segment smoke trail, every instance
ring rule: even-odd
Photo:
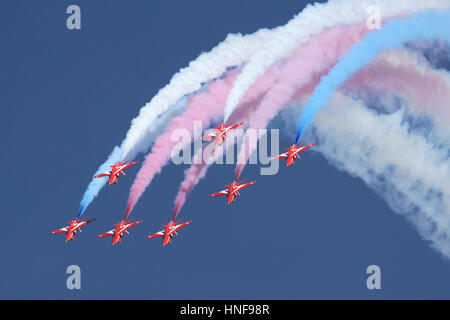
[[[257,52],[245,66],[228,97],[224,113],[225,122],[239,102],[245,92],[257,77],[263,74],[267,68],[280,59],[291,54],[297,47],[308,41],[310,37],[319,33],[329,27],[344,24],[351,24],[365,22],[368,18],[367,9],[375,5],[379,7],[383,18],[387,19],[394,16],[419,12],[428,9],[444,9],[450,6],[448,0],[437,0],[433,1],[419,0],[399,0],[395,1],[385,0],[358,0],[348,1],[332,0],[325,4],[308,5],[303,11],[282,27],[277,28],[277,33],[267,41],[262,49]]]
[[[314,119],[316,113],[331,96],[334,91],[352,74],[375,58],[377,54],[383,51],[401,46],[404,42],[410,42],[417,39],[433,39],[443,37],[447,40],[450,40],[450,11],[442,12],[429,12],[417,14],[410,17],[391,21],[385,24],[382,29],[369,33],[356,45],[351,48],[349,53],[343,56],[333,69],[322,80],[315,90],[306,107],[304,112],[299,121],[297,131],[296,142],[298,142],[306,128]]]
[[[173,105],[169,107],[166,111],[160,114],[155,120],[146,130],[147,130],[144,136],[138,141],[136,143],[132,150],[127,154],[126,158],[121,160],[127,160],[132,161],[136,157],[138,153],[147,151],[152,144],[159,135],[163,133],[166,126],[170,123],[171,119],[178,116],[182,114],[186,108],[189,97],[191,97],[199,92],[194,92],[184,96]],[[124,141],[126,140],[122,141],[122,145],[126,142]]]
[[[425,112],[430,119],[435,123],[444,128],[450,124],[450,115],[448,112],[448,105],[450,105],[450,76],[447,72],[433,69],[423,57],[413,53],[404,49],[397,49],[392,51],[384,52],[371,63],[360,71],[352,75],[344,84],[344,91],[353,97],[362,98],[366,95],[378,94],[380,101],[385,96],[393,96],[397,98],[406,99],[411,112],[418,114]]]
[[[196,60],[190,62],[188,67],[182,69],[172,77],[170,83],[163,88],[153,97],[151,101],[141,108],[138,116],[133,120],[124,140],[121,147],[122,151],[121,160],[132,158],[139,152],[144,152],[149,148],[150,144],[146,142],[147,131],[149,127],[157,117],[168,109],[173,104],[186,95],[201,89],[204,84],[213,80],[226,72],[231,67],[239,66],[246,62],[261,46],[271,36],[271,31],[266,29],[262,29],[253,34],[244,36],[237,34],[231,34],[221,43],[209,52],[201,54]]]
[[[422,55],[436,68],[443,68],[450,72],[450,43],[444,41],[438,40],[428,41],[422,40],[424,41],[418,41],[414,43],[406,45],[407,48],[418,52]]]
[[[98,194],[103,186],[107,183],[108,179],[106,178],[93,178],[86,190],[80,203],[80,206],[77,217],[80,218],[89,205]],[[121,152],[120,147],[116,146],[108,157],[105,163],[100,166],[94,175],[98,175],[99,174],[110,170],[110,167],[120,159]]]
[[[379,195],[386,199],[393,210],[404,215],[416,225],[422,237],[445,256],[450,257],[450,183],[450,163],[448,159],[448,148],[439,147],[449,140],[449,136],[435,135],[435,142],[431,142],[429,138],[430,134],[426,135],[410,121],[411,116],[406,114],[407,109],[401,108],[391,113],[379,113],[373,109],[368,109],[358,101],[351,100],[337,93],[324,109],[319,112],[314,123],[314,130],[307,130],[306,137],[318,141],[316,150],[323,154],[329,161],[340,169],[360,178],[370,187],[376,190]],[[384,110],[384,106],[376,105],[377,108]],[[432,126],[431,131],[436,133]]]
[[[178,214],[182,208],[189,194],[197,184],[206,174],[208,166],[209,161],[214,161],[216,157],[218,158],[223,155],[223,148],[215,148],[215,156],[211,157],[211,155],[207,154],[203,154],[203,149],[199,149],[194,156],[193,159],[201,157],[203,162],[199,164],[192,164],[190,168],[184,171],[185,177],[183,181],[180,185],[178,192],[176,196],[174,204],[174,208],[172,220],[175,220]],[[214,144],[214,141],[207,143],[207,148]]]

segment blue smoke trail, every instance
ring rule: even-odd
[[[296,143],[298,143],[302,135],[308,126],[312,123],[317,112],[340,86],[354,73],[374,59],[380,52],[402,46],[405,43],[420,39],[426,40],[439,38],[450,41],[450,10],[438,12],[430,11],[412,15],[406,18],[401,18],[390,21],[383,25],[381,29],[368,33],[360,42],[351,47],[348,53],[342,56],[339,61],[321,81],[310,98],[299,121],[297,129]]]
[[[88,186],[84,194],[80,204],[79,212],[77,217],[80,218],[88,206],[99,193],[104,186],[108,180],[107,178],[93,178],[93,179]],[[97,175],[101,173],[109,171],[111,166],[120,160],[121,153],[121,149],[117,146],[116,146],[108,157],[107,161],[99,167],[94,175]]]

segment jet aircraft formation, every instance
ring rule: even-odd
[[[181,223],[182,220],[175,222],[176,215],[174,214],[173,219],[163,226],[164,229],[146,237],[153,238],[162,237],[162,242],[163,246],[170,244],[173,239],[174,235],[178,235],[177,231],[191,223],[192,220]],[[129,234],[128,230],[133,227],[142,222],[142,220],[132,221],[134,218],[127,221],[124,219],[113,226],[116,228],[97,236],[100,238],[112,236],[112,245],[118,244],[122,241],[125,234]],[[239,191],[256,183],[255,180],[244,184],[245,180],[238,182],[237,177],[229,184],[224,186],[228,188],[208,196],[212,197],[221,196],[226,196],[227,205],[235,202],[237,195],[240,195]],[[94,178],[108,178],[108,184],[111,185],[117,183],[121,174],[125,175],[124,170],[138,163],[138,161],[131,162],[127,161],[123,162],[120,161],[111,166],[111,170],[94,176]],[[95,220],[95,218],[90,220],[77,218],[69,222],[67,226],[51,232],[51,234],[64,233],[66,234],[65,238],[66,242],[74,239],[77,232],[81,232],[81,228]],[[296,159],[300,159],[299,154],[304,151],[315,145],[315,143],[305,146],[302,144],[298,145],[294,144],[284,150],[288,151],[270,159],[273,160],[285,158],[287,167],[293,165]],[[215,139],[215,146],[223,144],[227,133],[245,123],[241,122],[237,124],[221,124],[213,130],[217,131],[200,138],[202,140]]]

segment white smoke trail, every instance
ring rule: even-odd
[[[138,153],[147,151],[158,136],[164,131],[165,127],[169,124],[171,119],[176,117],[182,114],[187,106],[187,102],[190,96],[195,95],[195,93],[187,95],[183,97],[173,105],[172,105],[164,112],[158,115],[154,121],[147,127],[145,132],[143,132],[139,139],[136,140],[134,146],[127,154],[121,153],[121,160],[131,160],[135,158]],[[126,139],[121,142],[124,146]]]
[[[367,8],[376,5],[380,10],[381,18],[385,19],[396,16],[418,12],[428,9],[444,9],[450,7],[450,1],[446,0],[399,0],[395,1],[387,0],[351,0],[347,1],[331,0],[325,4],[308,5],[303,11],[291,20],[285,26],[277,28],[277,33],[268,40],[264,45],[251,59],[244,67],[242,72],[236,81],[228,97],[224,113],[224,121],[226,122],[245,92],[258,76],[262,75],[266,70],[270,66],[280,59],[289,55],[298,47],[308,41],[310,37],[319,33],[329,27],[344,24],[351,24],[361,22],[365,22],[368,18]]]

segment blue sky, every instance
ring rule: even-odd
[[[224,39],[228,33],[251,33],[262,27],[274,27],[284,24],[304,7],[306,1],[235,1],[55,1],[9,1],[0,2],[0,89],[2,153],[1,211],[3,215],[3,226],[0,238],[1,257],[0,298],[50,298],[73,299],[85,298],[192,299],[284,299],[337,298],[342,299],[449,298],[450,263],[424,241],[406,218],[395,213],[360,180],[336,169],[317,153],[309,152],[292,168],[283,167],[276,176],[259,176],[259,165],[249,165],[241,177],[257,179],[257,184],[245,190],[235,204],[228,207],[223,199],[212,199],[207,196],[232,180],[235,166],[214,166],[190,196],[180,215],[193,220],[168,247],[162,247],[160,241],[145,239],[146,235],[159,230],[170,217],[176,192],[186,166],[169,165],[156,177],[133,212],[133,216],[144,219],[119,246],[112,247],[109,239],[97,239],[97,235],[108,230],[122,218],[130,186],[138,168],[130,168],[119,184],[105,188],[85,214],[98,220],[84,229],[74,242],[65,243],[62,235],[51,236],[50,232],[76,216],[81,197],[94,172],[113,148],[123,139],[131,121],[138,112],[175,73],[204,51],[208,51]],[[82,31],[69,31],[66,27],[66,7],[71,4],[80,5],[82,15]],[[82,290],[67,290],[65,269],[72,264],[80,265]],[[365,269],[372,264],[381,266],[381,290],[367,290]],[[283,145],[292,142],[284,135]]]

